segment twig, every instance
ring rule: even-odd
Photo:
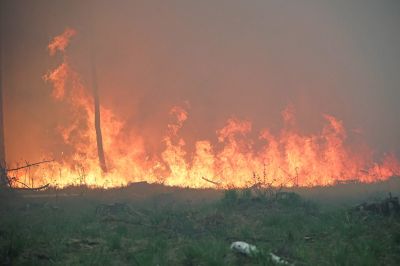
[[[30,164],[28,164],[28,163],[24,166],[19,167],[10,169],[6,169],[6,171],[17,171],[21,169],[28,168],[34,166],[41,165],[39,164],[54,162],[54,160],[47,160],[43,161]]]

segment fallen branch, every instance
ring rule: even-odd
[[[19,181],[15,180],[12,182],[16,182],[25,186],[26,187],[20,188],[15,188],[13,189],[26,190],[30,190],[35,191],[42,190],[48,188],[50,184],[49,183],[45,185],[38,187],[30,187],[23,183]]]
[[[49,183],[43,186],[37,187],[30,187],[24,183],[18,180],[14,177],[9,179],[10,183],[10,187],[12,188],[11,183],[15,183],[13,182],[20,184],[24,186],[23,188],[15,188],[13,189],[26,190],[32,190],[36,191],[37,190],[41,190],[49,187],[50,184]]]
[[[202,177],[202,179],[217,186],[220,186],[220,183],[210,180],[204,177]]]
[[[10,169],[6,169],[7,172],[14,171],[16,171],[27,168],[40,165],[41,164],[47,163],[54,162],[54,160],[47,160],[43,161],[30,164],[26,163],[26,165],[24,166],[19,167]]]

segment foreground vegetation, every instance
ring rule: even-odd
[[[271,252],[296,265],[396,265],[400,259],[400,218],[396,215],[385,216],[375,213],[355,211],[348,207],[320,205],[302,198],[295,193],[267,193],[251,190],[230,190],[223,193],[219,200],[203,201],[193,201],[172,199],[162,194],[140,201],[127,197],[123,199],[103,198],[99,192],[97,196],[86,196],[85,193],[68,197],[54,197],[24,198],[14,195],[3,196],[0,206],[0,264],[21,265],[171,265],[274,265],[268,254]],[[230,243],[239,240],[258,246],[259,253],[251,257],[235,253],[230,250]]]

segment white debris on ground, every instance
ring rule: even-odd
[[[252,256],[258,253],[259,252],[256,246],[247,243],[242,241],[236,241],[232,243],[230,247],[232,251],[234,251],[248,256]],[[292,264],[271,252],[269,254],[271,258],[271,259],[275,264],[286,265],[292,265]]]
[[[251,256],[258,252],[256,246],[248,244],[248,243],[240,241],[235,241],[237,242],[233,242],[230,247],[231,249],[232,250],[246,255]]]
[[[274,254],[271,251],[269,254],[271,257],[271,259],[274,263],[284,265],[293,265],[291,264],[287,261]]]

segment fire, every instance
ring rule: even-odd
[[[69,44],[71,38],[75,35],[76,35],[76,31],[75,30],[70,28],[66,28],[64,32],[60,35],[55,37],[52,41],[48,46],[49,52],[52,56],[56,54],[57,50],[63,52],[65,52],[65,50]]]
[[[68,127],[59,127],[58,130],[65,144],[72,150],[59,161],[35,170],[35,185],[43,185],[49,183],[53,186],[83,185],[106,188],[127,185],[132,182],[145,181],[152,183],[162,183],[167,185],[198,188],[215,187],[221,188],[236,187],[246,187],[256,184],[278,186],[326,186],[342,181],[376,182],[400,174],[400,163],[394,155],[386,155],[379,164],[373,160],[373,152],[369,150],[360,153],[346,144],[347,134],[342,122],[331,115],[324,115],[325,123],[320,133],[307,135],[301,134],[295,129],[295,115],[294,108],[290,106],[281,113],[285,126],[277,135],[266,129],[259,133],[258,142],[262,142],[261,148],[248,136],[252,130],[252,122],[233,118],[229,119],[224,127],[216,131],[218,143],[214,144],[208,140],[200,140],[195,143],[195,150],[190,155],[185,147],[186,143],[179,133],[188,117],[188,112],[184,107],[176,106],[171,109],[170,114],[176,121],[167,125],[164,140],[165,148],[158,157],[149,158],[143,143],[143,137],[123,131],[125,123],[109,109],[101,106],[104,149],[109,170],[106,174],[102,173],[98,162],[94,121],[93,99],[77,73],[69,64],[66,49],[71,39],[77,32],[68,27],[63,34],[54,38],[48,47],[51,57],[60,51],[63,59],[59,66],[45,75],[44,80],[53,86],[52,97],[67,104],[72,112]],[[21,173],[18,178],[23,181]]]

